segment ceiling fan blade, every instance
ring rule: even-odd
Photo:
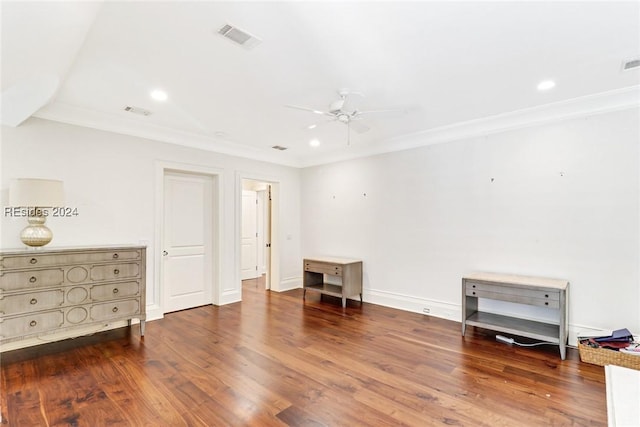
[[[349,124],[351,129],[352,129],[357,133],[362,133],[366,132],[371,129],[370,128],[370,127],[358,121],[350,120],[348,124]]]
[[[285,107],[295,109],[311,112],[316,113],[314,114],[333,116],[330,113],[305,107],[298,106],[294,105],[285,105]]]
[[[356,116],[372,114],[382,114],[395,113],[399,113],[406,114],[408,110],[404,109],[383,109],[379,110],[374,110],[356,111],[355,114]]]

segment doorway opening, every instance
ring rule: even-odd
[[[242,179],[241,241],[240,260],[242,286],[252,285],[267,290],[271,289],[273,271],[271,267],[272,263],[272,245],[273,223],[272,218],[273,184],[250,179]]]

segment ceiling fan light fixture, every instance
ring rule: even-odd
[[[289,104],[284,107],[310,112],[328,117],[327,121],[319,124],[332,122],[346,125],[347,135],[347,145],[350,145],[350,135],[351,131],[361,134],[371,129],[365,124],[360,120],[362,116],[367,115],[390,113],[406,113],[407,109],[389,109],[367,110],[360,110],[350,106],[345,108],[345,104],[347,104],[349,95],[354,95],[363,96],[361,92],[356,92],[345,89],[338,90],[339,99],[331,103],[327,111],[322,111],[312,108]],[[308,130],[317,128],[318,124],[314,124],[306,126]],[[310,141],[310,146],[316,146],[321,143]]]

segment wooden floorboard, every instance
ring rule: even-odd
[[[355,301],[342,308],[340,300],[312,294],[303,302],[301,289],[277,294],[263,290],[260,281],[246,281],[243,286],[243,302],[220,307],[208,306],[167,314],[164,319],[147,323],[145,338],[141,338],[137,327],[125,328],[1,354],[0,398],[2,425],[19,426],[424,426],[435,425],[482,426],[606,426],[604,368],[580,362],[577,350],[569,348],[566,361],[560,361],[557,346],[525,348],[495,342],[495,332],[471,327],[462,338],[459,323]]]

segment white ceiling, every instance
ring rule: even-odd
[[[507,2],[461,1],[399,2],[175,2],[10,2],[2,0],[2,123],[17,125],[30,115],[296,166],[304,166],[429,143],[467,132],[480,133],[556,116],[639,104],[640,68],[622,72],[622,61],[640,56],[640,1]],[[348,105],[359,110],[399,108],[407,113],[365,116],[362,120],[371,130],[361,134],[351,132],[351,145],[347,145],[347,126],[337,122],[325,123],[310,131],[306,126],[324,121],[322,116],[285,107],[288,103],[326,111],[341,87],[361,92],[366,96],[351,95]],[[227,22],[257,36],[263,42],[251,49],[238,46],[216,33]],[[148,97],[151,89],[162,88],[168,93],[168,101],[158,102]],[[536,90],[537,83],[552,78],[558,85],[545,93]],[[147,117],[122,110],[127,104],[152,111]],[[315,136],[322,143],[315,149],[307,143]],[[274,144],[288,147],[287,151],[272,150]]]

